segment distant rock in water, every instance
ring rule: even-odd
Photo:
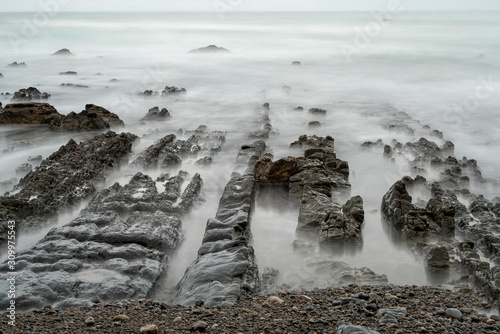
[[[187,92],[185,88],[180,88],[173,86],[166,86],[161,95],[164,96],[173,95],[177,95],[184,94]]]
[[[66,87],[83,88],[89,88],[89,86],[76,84],[68,83],[64,83],[62,84],[61,85],[61,86]]]
[[[28,67],[26,66],[28,65],[24,62],[19,62],[21,63],[15,62],[14,62],[10,64],[6,67],[15,68],[23,67],[22,68]]]
[[[64,48],[62,49],[61,49],[54,53],[53,55],[62,55],[60,56],[75,55],[71,53],[69,49],[65,48]]]
[[[0,78],[3,78],[4,77],[2,73],[0,73]]]
[[[68,71],[64,72],[60,72],[59,75],[77,75],[79,74],[75,71]]]
[[[26,101],[39,100],[48,99],[51,95],[47,93],[43,92],[45,93],[40,92],[37,88],[33,87],[31,87],[24,89],[20,89],[19,91],[15,93],[11,100],[12,101]]]
[[[189,51],[188,53],[230,53],[232,52],[222,47],[218,47],[215,45],[208,45],[210,46],[203,47]]]
[[[0,111],[0,124],[46,124],[46,120],[49,116],[54,115],[60,115],[54,107],[47,103],[18,103],[16,104],[9,104],[5,106],[5,108]]]
[[[301,66],[301,62],[299,61],[293,61],[292,64],[292,66]]]
[[[85,111],[99,115],[105,122],[109,123],[110,126],[125,126],[124,122],[121,120],[117,114],[113,113],[102,107],[92,104],[87,104],[85,107]]]
[[[104,108],[90,104],[86,105],[85,110],[78,114],[72,112],[67,115],[61,115],[52,105],[45,103],[18,103],[14,104],[9,104],[0,110],[0,124],[28,124],[39,125],[48,124],[50,129],[62,129],[72,131],[108,129],[111,126],[124,126],[123,121],[115,114],[110,112]]]
[[[317,108],[311,108],[310,110],[309,108],[309,113],[315,115],[326,115],[327,111],[323,109]]]
[[[170,113],[166,108],[162,108],[160,111],[159,107],[155,106],[149,110],[147,114],[143,119],[144,120],[163,120],[168,118],[171,117]]]

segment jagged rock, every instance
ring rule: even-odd
[[[215,45],[208,45],[210,46],[203,47],[189,51],[188,53],[230,53],[230,51],[222,47],[218,47]]]
[[[161,96],[178,95],[187,93],[185,88],[180,88],[173,86],[166,86],[162,92],[161,95]]]
[[[39,100],[48,99],[51,95],[47,93],[41,93],[37,88],[33,87],[30,87],[25,89],[21,89],[13,95],[11,101],[26,101]]]
[[[169,258],[176,250],[182,239],[180,217],[192,207],[201,192],[201,179],[198,174],[194,176],[183,193],[170,193],[168,186],[163,193],[158,192],[155,183],[149,176],[137,173],[127,185],[121,186],[117,183],[94,196],[80,216],[64,226],[51,229],[47,235],[34,246],[17,254],[17,270],[16,283],[17,289],[16,309],[25,310],[56,303],[58,308],[86,305],[89,308],[95,298],[107,302],[131,298],[145,298],[151,294],[157,282],[166,272],[169,262]],[[2,295],[0,299],[0,306],[7,305],[10,301]],[[1,264],[0,269],[5,272],[8,264]],[[1,276],[0,288],[5,284],[6,280]],[[115,320],[123,321],[128,319],[124,318]]]
[[[64,56],[73,55],[70,51],[69,49],[65,48],[59,50],[53,54],[51,55]]]
[[[10,64],[6,67],[15,68],[26,68],[27,66],[28,65],[24,62],[14,62]]]
[[[189,266],[178,285],[179,290],[174,303],[185,305],[193,305],[197,301],[202,301],[206,307],[220,306],[225,307],[233,305],[242,294],[256,292],[260,289],[260,282],[253,248],[249,245],[251,238],[249,223],[250,214],[253,206],[256,188],[255,183],[254,168],[255,162],[264,154],[265,146],[264,142],[258,142],[241,148],[237,158],[236,172],[246,167],[244,174],[234,173],[224,190],[215,219],[208,220],[203,240],[196,261]]]
[[[145,90],[144,92],[140,92],[139,95],[142,96],[148,96],[146,97],[153,96],[158,96],[161,94],[158,92],[156,92],[152,90]]]
[[[47,103],[17,103],[15,104],[9,104],[4,107],[0,112],[0,124],[47,124],[47,118],[53,115],[60,115],[54,107]]]
[[[17,176],[21,178],[28,174],[28,173],[32,171],[33,167],[34,166],[28,163],[24,163],[15,168],[16,176]]]
[[[170,117],[171,117],[170,113],[166,108],[162,108],[161,111],[157,106],[150,109],[149,110],[147,114],[143,119],[144,120],[159,120],[166,119]]]
[[[70,131],[93,130],[98,130],[109,129],[109,124],[103,120],[100,116],[94,113],[90,113],[84,110],[79,113],[71,112],[67,116],[59,115],[53,115],[47,118],[47,122],[49,123],[49,128],[54,129],[52,130],[61,129]]]
[[[267,184],[271,184],[288,183],[291,176],[296,172],[297,168],[297,162],[295,158],[289,157],[278,160],[274,162],[268,157],[264,157],[256,163],[255,168],[256,180],[261,183]]]
[[[280,273],[278,269],[273,268],[269,267],[265,267],[262,276],[261,282],[262,286],[262,290],[266,293],[269,293],[275,290]]]
[[[121,120],[117,114],[113,113],[102,107],[92,104],[86,104],[85,109],[86,112],[90,113],[94,113],[101,117],[102,119],[112,127],[116,127],[125,126],[124,122]]]
[[[64,72],[60,72],[59,75],[77,75],[79,74],[75,71],[68,71]]]
[[[364,217],[363,200],[359,195],[352,198],[343,206],[341,211],[339,206],[333,204],[325,219],[321,224],[321,230],[319,238],[319,242],[322,244],[333,244],[342,245],[346,243],[358,244],[362,242],[361,227],[364,222]]]
[[[428,255],[426,260],[429,271],[433,272],[445,270],[449,268],[451,264],[450,261],[450,257],[446,247],[442,246],[433,246]]]
[[[117,164],[131,152],[132,144],[138,137],[129,133],[118,134],[109,131],[78,144],[72,140],[48,157],[36,168],[22,179],[16,187],[16,195],[0,197],[0,244],[4,243],[7,235],[6,230],[8,220],[15,220],[19,229],[23,231],[44,226],[49,218],[58,213],[60,209],[69,207],[77,204],[82,200],[91,196],[95,191],[97,182],[105,180],[106,172]]]

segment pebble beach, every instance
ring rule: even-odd
[[[206,308],[202,305],[191,307],[173,306],[149,300],[127,300],[114,303],[97,303],[91,308],[72,308],[59,311],[49,307],[16,316],[16,327],[12,328],[3,319],[0,325],[1,333],[170,333],[190,333],[195,332],[218,333],[410,333],[500,333],[500,319],[483,298],[471,289],[463,289],[455,291],[435,287],[419,286],[367,286],[349,285],[349,286],[310,291],[281,291],[272,295],[245,296],[231,308]]]

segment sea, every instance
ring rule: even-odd
[[[455,156],[476,159],[484,178],[500,181],[500,12],[392,12],[387,9],[371,12],[242,12],[230,7],[209,12],[141,13],[62,12],[40,8],[40,12],[0,13],[0,93],[11,93],[32,86],[52,95],[47,101],[61,113],[78,112],[91,102],[115,113],[126,123],[125,128],[115,130],[135,133],[142,139],[134,148],[133,156],[162,136],[182,130],[194,130],[200,125],[227,133],[227,142],[211,167],[198,170],[193,161],[185,161],[182,168],[190,172],[200,172],[204,180],[206,201],[195,208],[183,221],[185,240],[172,262],[167,285],[174,286],[197,254],[207,219],[215,216],[219,198],[233,168],[238,148],[245,143],[258,117],[256,111],[265,103],[270,103],[270,116],[274,134],[267,142],[276,159],[294,154],[288,146],[302,134],[334,137],[337,156],[350,163],[352,195],[362,195],[365,207],[364,242],[361,250],[328,256],[358,267],[366,267],[388,276],[389,282],[399,284],[429,284],[423,263],[403,245],[394,244],[382,226],[380,208],[382,197],[392,184],[411,171],[406,164],[387,161],[380,150],[362,150],[360,146],[364,141],[419,140],[387,131],[380,123],[390,109],[405,112],[416,121],[443,132],[444,138],[455,143]],[[303,263],[293,253],[298,207],[258,202],[251,221],[255,249],[260,270],[267,266],[280,269],[282,283],[312,279],[299,270]],[[18,177],[15,168],[37,154],[45,158],[72,138],[80,142],[96,134],[92,132],[74,133],[56,132],[37,126],[0,126],[0,182]],[[53,226],[66,224],[78,215],[79,207],[61,213],[52,226],[19,236],[19,250],[32,246]],[[185,88],[188,93],[176,98],[145,97],[138,94],[147,90],[160,91],[167,85]],[[153,106],[169,109],[173,117],[164,122],[145,123],[141,120]],[[108,176],[104,188],[116,182],[126,183],[137,170],[123,165]],[[309,129],[307,109],[315,107],[328,110],[320,128]],[[194,54],[187,51],[214,44],[231,51],[223,54]],[[500,196],[497,189],[477,189],[489,199]],[[68,48],[74,56],[52,56],[61,48]],[[7,67],[14,62],[25,62],[27,67]],[[11,96],[0,95],[3,105],[10,103]],[[306,109],[303,113],[292,111],[297,105]],[[75,76],[59,75],[67,71],[78,72]],[[147,171],[154,177],[162,171]],[[61,86],[66,83],[87,87]]]

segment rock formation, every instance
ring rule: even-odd
[[[215,45],[208,45],[210,46],[203,47],[189,51],[188,53],[230,53],[230,51],[222,47],[218,47]]]
[[[41,163],[38,167],[21,179],[15,190],[15,195],[0,197],[0,246],[6,241],[7,236],[6,229],[8,220],[15,220],[22,232],[42,227],[62,209],[76,205],[84,199],[88,198],[95,192],[97,184],[105,180],[106,174],[110,169],[119,165],[120,161],[130,153],[133,141],[137,139],[135,135],[128,133],[117,134],[109,131],[79,144],[72,140],[55,152]]]
[[[132,298],[146,298],[150,297],[159,279],[166,274],[169,264],[169,257],[175,251],[182,240],[181,223],[181,216],[191,208],[200,194],[202,181],[199,174],[195,174],[182,194],[180,190],[183,183],[188,181],[182,171],[166,183],[164,192],[158,192],[155,183],[149,176],[137,173],[126,186],[121,186],[117,183],[95,195],[80,216],[65,226],[54,228],[33,247],[17,254],[16,299],[16,310],[26,310],[56,304],[55,309],[82,306],[90,307],[95,300],[110,301]],[[5,308],[10,304],[5,293],[0,298],[0,307]],[[7,264],[2,264],[0,271],[7,271]],[[8,282],[3,278],[0,287]]]
[[[174,303],[185,305],[193,305],[198,301],[202,301],[205,306],[231,306],[239,299],[242,294],[257,292],[260,287],[260,283],[254,251],[251,245],[250,216],[254,203],[255,189],[255,182],[254,167],[256,160],[260,158],[267,147],[263,141],[258,141],[252,144],[242,147],[237,158],[237,170],[224,189],[215,218],[208,220],[202,244],[198,252],[198,257],[194,263],[189,266],[178,285],[179,290]]]
[[[44,100],[48,99],[51,95],[47,93],[43,92],[45,93],[40,92],[37,88],[33,87],[30,87],[25,89],[21,89],[13,95],[11,101],[27,101],[40,100]]]

